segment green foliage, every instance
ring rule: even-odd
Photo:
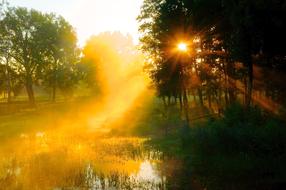
[[[14,79],[17,78],[17,85],[14,86],[25,86],[29,98],[30,104],[35,105],[34,86],[36,85],[40,85],[52,90],[52,99],[55,100],[56,96],[56,90],[60,89],[67,94],[72,94],[72,90],[80,79],[79,73],[76,66],[79,61],[80,50],[77,47],[77,39],[76,34],[73,28],[63,17],[52,14],[45,14],[35,10],[30,10],[23,8],[8,7],[0,21],[2,26],[0,30],[0,54],[1,62],[5,63],[7,68],[9,67],[5,80],[7,84],[11,83],[9,88],[13,88]]]
[[[186,60],[184,55],[177,51],[173,50],[177,48],[178,40],[186,39],[190,38],[190,34],[186,33],[188,21],[186,17],[186,10],[182,2],[183,1],[171,0],[164,1],[160,0],[153,1],[145,0],[141,9],[141,13],[138,18],[140,25],[139,31],[142,33],[141,42],[141,49],[147,56],[146,71],[148,72],[159,97],[166,98],[174,97],[181,100],[181,107],[184,106],[187,110],[187,98],[188,80],[190,77],[190,68],[189,60]],[[185,109],[186,119],[188,116],[187,112]]]
[[[281,1],[229,0],[231,1],[217,0],[145,0],[141,9],[141,13],[138,18],[140,26],[140,31],[142,35],[141,42],[141,48],[148,56],[146,69],[149,73],[160,97],[168,96],[179,97],[186,91],[190,92],[195,85],[201,100],[204,93],[209,101],[213,98],[222,105],[221,100],[217,100],[219,86],[225,88],[225,95],[226,99],[225,105],[235,100],[235,95],[231,93],[230,86],[227,76],[234,77],[235,69],[235,62],[240,62],[244,64],[245,68],[244,76],[246,80],[245,85],[245,89],[246,104],[250,105],[252,95],[253,81],[253,70],[254,56],[267,60],[267,64],[274,67],[277,63],[285,62],[285,34],[286,29],[285,24],[286,20],[283,14],[285,11],[285,2]],[[179,40],[184,40],[191,44],[191,49],[188,55],[184,55],[188,67],[186,67],[182,58],[177,52],[171,51]],[[192,44],[195,37],[201,39],[198,46],[200,51],[196,53],[196,46]],[[206,69],[199,65],[206,65],[212,69]],[[196,62],[196,58],[201,58],[200,64]],[[211,71],[216,71],[215,76],[211,76]],[[192,76],[195,75],[199,80],[195,81]],[[222,79],[222,74],[225,74],[225,80]],[[198,83],[193,86],[192,83]],[[206,84],[206,88],[202,87]]]
[[[77,74],[78,76],[77,67],[75,66],[79,61],[79,56],[80,52],[77,46],[77,37],[75,32],[73,28],[63,17],[50,14],[51,15],[47,15],[49,21],[49,25],[46,32],[49,32],[50,37],[48,53],[47,54],[48,58],[44,66],[39,68],[37,72],[39,78],[43,79],[43,82],[46,87],[51,89],[52,93],[52,100],[55,101],[56,97],[56,90],[59,89],[68,94],[70,93],[75,86],[79,80]]]
[[[240,189],[274,188],[276,186],[285,182],[286,176],[284,172],[286,168],[285,160],[286,158],[286,142],[285,138],[286,132],[286,125],[281,121],[262,115],[261,110],[253,108],[247,110],[243,107],[239,105],[234,105],[227,109],[223,118],[213,122],[210,122],[205,125],[197,127],[191,130],[189,146],[188,150],[191,157],[189,164],[193,171],[195,176],[209,189]]]
[[[184,169],[178,175],[182,176],[191,174],[191,178],[205,188],[218,190],[229,189],[278,189],[285,184],[286,177],[285,172],[286,166],[285,162],[286,156],[286,142],[285,138],[286,132],[286,127],[285,122],[265,114],[259,108],[246,108],[238,104],[234,104],[226,109],[223,117],[218,119],[202,123],[198,123],[191,127],[185,126],[181,123],[177,123],[177,130],[171,131],[168,135],[162,136],[157,135],[145,144],[146,146],[162,151],[164,156],[181,160]],[[185,186],[186,181],[183,180],[179,186]]]
[[[173,106],[169,106],[168,108],[163,108],[161,104],[156,104],[152,106],[150,106],[148,111],[144,114],[136,126],[135,130],[134,128],[134,133],[137,135],[149,135],[164,136],[172,134],[178,130],[178,125],[179,127],[182,123],[180,112],[177,107]]]

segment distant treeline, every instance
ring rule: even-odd
[[[25,90],[31,105],[35,105],[36,98],[35,97],[38,90],[43,91],[50,97],[51,101],[55,101],[58,94],[70,97],[76,92],[79,94],[88,93],[88,95],[94,94],[99,92],[99,80],[97,71],[99,70],[103,62],[110,62],[108,57],[114,57],[117,53],[119,56],[118,43],[127,47],[124,48],[132,48],[133,45],[131,36],[125,36],[118,32],[101,34],[101,35],[92,37],[88,40],[86,46],[82,49],[77,46],[77,36],[75,30],[63,17],[53,14],[42,13],[36,10],[19,7],[10,7],[5,2],[0,5],[0,89],[0,95],[10,102],[21,93]],[[113,47],[109,42],[108,46],[114,53],[110,54],[111,50],[105,48],[109,39],[115,43]],[[94,43],[96,38],[104,38],[105,40],[98,41]],[[125,51],[121,50],[121,58]],[[104,52],[105,50],[110,52]]]
[[[286,5],[285,1],[275,0],[258,1],[254,0],[144,0],[138,20],[140,24],[141,40],[141,48],[148,57],[146,68],[151,77],[159,95],[167,105],[172,100],[180,102],[181,108],[188,107],[191,98],[197,99],[201,104],[218,110],[238,100],[243,101],[247,107],[253,102],[254,65],[263,66],[267,68],[285,68],[286,56],[286,50],[285,46],[286,40]],[[187,51],[180,51],[176,46],[183,41],[188,47]],[[277,88],[274,93],[279,93]],[[273,80],[270,78],[264,81]]]

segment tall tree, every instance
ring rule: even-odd
[[[73,28],[64,18],[50,14],[44,14],[35,10],[29,10],[25,8],[9,8],[5,13],[4,17],[1,21],[1,31],[0,31],[2,46],[1,44],[2,53],[5,53],[6,60],[11,59],[18,64],[15,67],[19,73],[23,76],[25,83],[26,90],[28,95],[30,104],[35,105],[35,99],[33,87],[34,83],[40,79],[45,79],[41,81],[45,81],[52,90],[52,99],[55,100],[57,88],[67,89],[75,84],[74,77],[76,67],[74,65],[78,60],[79,54],[79,50],[77,47],[77,38]],[[67,77],[63,77],[64,74]]]
[[[49,22],[49,26],[46,31],[50,37],[48,42],[49,48],[47,55],[47,61],[44,66],[39,68],[40,75],[43,75],[44,79],[46,85],[51,88],[52,92],[52,101],[56,101],[56,90],[59,88],[67,90],[67,87],[72,87],[75,82],[75,77],[76,73],[75,69],[75,65],[79,60],[79,56],[80,52],[77,46],[77,37],[75,32],[72,26],[62,17],[51,14],[47,16]]]
[[[164,1],[156,0],[145,0],[141,9],[141,14],[137,17],[140,24],[140,32],[142,33],[141,44],[141,48],[146,55],[147,53],[149,66],[148,68],[155,87],[156,87],[160,97],[165,101],[166,96],[170,102],[171,97],[174,97],[175,101],[179,98],[181,108],[184,108],[185,116],[186,120],[189,121],[188,110],[188,83],[190,64],[192,62],[187,53],[182,53],[177,50],[177,44],[182,40],[187,42],[191,41],[191,32],[188,27],[188,21],[186,13],[187,13],[182,1],[174,0],[168,0]]]
[[[246,101],[246,105],[250,105],[252,95],[253,77],[253,56],[256,55],[272,56],[272,60],[276,56],[285,54],[285,47],[281,44],[285,44],[285,23],[286,19],[283,15],[283,11],[285,14],[285,2],[277,0],[273,1],[269,0],[264,1],[246,0],[206,0],[190,1],[184,0],[184,4],[188,10],[192,23],[193,29],[206,37],[210,30],[223,44],[223,48],[229,55],[229,61],[238,61],[243,63],[247,69],[247,80]],[[275,40],[276,44],[273,43]]]
[[[234,66],[233,62],[239,62],[243,63],[247,71],[246,96],[246,105],[250,105],[252,96],[254,56],[258,57],[266,56],[276,60],[279,56],[281,61],[285,55],[285,49],[283,44],[285,44],[285,18],[284,14],[286,5],[284,1],[277,0],[273,1],[269,0],[263,1],[245,0],[166,0],[145,0],[138,19],[140,26],[142,48],[150,57],[151,67],[150,72],[160,93],[169,93],[175,87],[167,82],[177,77],[177,75],[171,76],[170,73],[174,73],[175,70],[166,70],[166,64],[171,63],[175,65],[175,60],[170,59],[170,52],[168,48],[172,42],[172,38],[177,35],[181,37],[185,35],[188,40],[193,36],[201,38],[201,49],[202,53],[196,53],[195,57],[203,57],[204,62],[210,65],[216,62],[223,52],[225,58],[226,66],[221,68],[226,70],[227,75],[233,75]],[[202,83],[208,78],[200,76]],[[198,70],[197,74],[203,73]],[[273,42],[277,42],[277,47]],[[179,85],[173,85],[178,87]]]
[[[9,8],[5,15],[2,23],[4,30],[5,34],[11,43],[11,47],[10,54],[13,59],[18,63],[18,71],[22,73],[25,80],[25,85],[26,89],[29,99],[30,104],[33,105],[35,104],[35,99],[33,87],[33,83],[36,79],[35,78],[35,72],[40,65],[44,64],[47,57],[47,53],[49,49],[49,41],[50,37],[48,33],[46,32],[50,26],[46,15],[34,10],[29,10],[25,8]]]
[[[4,28],[2,26],[0,29],[0,64],[2,64],[5,66],[5,70],[2,70],[3,74],[6,77],[4,78],[3,79],[6,87],[7,97],[7,102],[10,103],[11,99],[11,72],[10,74],[11,69],[10,65],[11,59],[11,50],[12,44],[8,37],[10,36],[6,33]],[[2,20],[0,20],[0,25],[4,25],[4,24]]]

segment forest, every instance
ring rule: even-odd
[[[134,43],[134,36],[120,31],[104,31],[87,37],[84,44],[79,44],[80,36],[69,20],[57,13],[50,13],[31,8],[10,5],[9,1],[0,2],[0,145],[0,189],[146,189],[243,190],[247,189],[272,190],[284,189],[286,185],[286,87],[285,83],[286,75],[286,2],[282,0],[142,0],[136,19],[138,26],[138,43]],[[125,13],[124,3],[120,2]]]

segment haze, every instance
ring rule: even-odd
[[[92,35],[107,31],[119,31],[125,34],[131,34],[133,38],[135,43],[138,43],[138,25],[135,18],[139,15],[141,5],[143,0],[59,0],[13,0],[9,1],[10,5],[15,6],[21,6],[31,8],[45,12],[53,12],[59,14],[63,16],[75,27],[77,32],[80,46],[83,46],[86,40]]]

